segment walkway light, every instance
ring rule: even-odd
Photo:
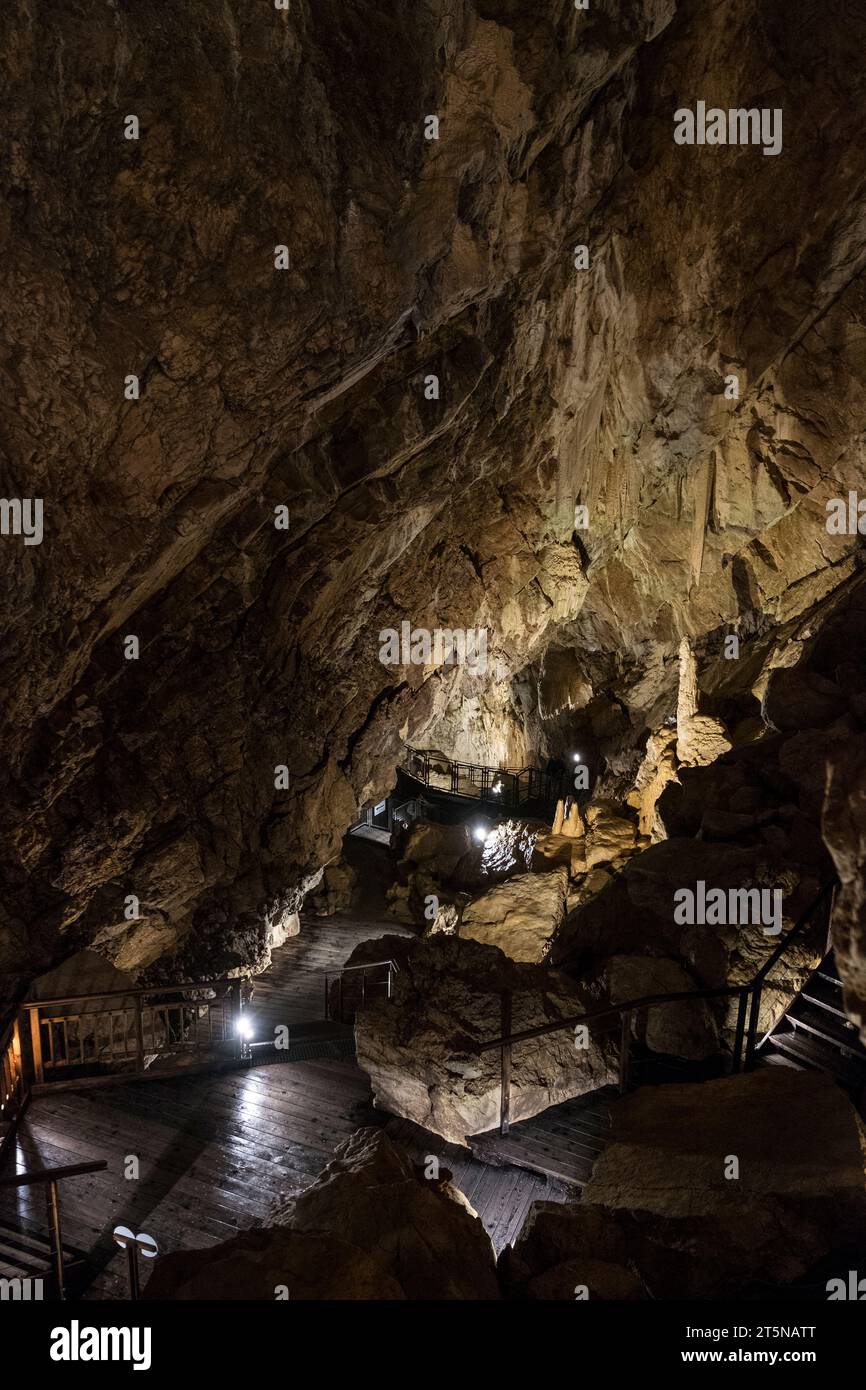
[[[253,1037],[254,1029],[252,1023],[246,1015],[242,1014],[238,1019],[235,1025],[236,1033],[242,1040],[247,1041]]]
[[[476,825],[473,829],[473,835],[475,840],[480,843],[485,842],[488,834],[487,826],[482,825]]]

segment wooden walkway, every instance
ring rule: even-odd
[[[617,1095],[616,1088],[611,1086],[564,1102],[528,1119],[513,1124],[505,1137],[496,1130],[472,1136],[470,1142],[473,1155],[485,1164],[512,1165],[577,1188],[583,1187],[590,1179],[595,1162],[606,1145],[611,1125],[609,1104]]]
[[[106,1158],[107,1171],[66,1181],[61,1188],[64,1246],[87,1257],[90,1274],[84,1297],[98,1299],[127,1297],[125,1255],[112,1243],[111,1232],[118,1223],[153,1236],[163,1251],[207,1247],[266,1219],[274,1202],[309,1185],[332,1157],[337,1146],[361,1125],[403,1125],[402,1140],[421,1155],[437,1151],[482,1219],[498,1249],[514,1238],[533,1199],[564,1200],[553,1184],[521,1170],[487,1168],[464,1151],[373,1110],[369,1080],[354,1061],[317,1060],[279,1063],[226,1072],[48,1093],[33,1100],[18,1132],[14,1153],[3,1173]],[[304,919],[301,934],[274,953],[273,968],[258,981],[250,1011],[259,1038],[273,1037],[273,1027],[322,1019],[324,995],[322,971],[337,969],[360,941],[403,930],[395,924],[337,917]],[[45,1196],[35,1189],[0,1189],[0,1276],[30,1271],[44,1258]]]

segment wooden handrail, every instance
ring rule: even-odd
[[[109,1166],[106,1160],[94,1160],[77,1164],[45,1169],[32,1170],[28,1173],[22,1173],[8,1178],[0,1179],[0,1187],[23,1187],[37,1184],[54,1182],[67,1178],[104,1170]]]
[[[20,1001],[19,1009],[37,1009],[119,998],[133,998],[185,991],[201,991],[209,989],[229,988],[235,985],[239,977],[235,977],[211,981],[185,982],[146,988],[130,987],[119,987],[113,990],[81,995]]]

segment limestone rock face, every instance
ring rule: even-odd
[[[652,1051],[690,1060],[702,1060],[717,1054],[719,1047],[718,1028],[706,1001],[696,1000],[669,1003],[642,1011],[632,1019],[632,1033]],[[615,956],[608,962],[605,972],[607,991],[612,1002],[619,1003],[649,995],[689,992],[698,988],[695,978],[674,960],[643,956]]]
[[[497,947],[515,961],[540,963],[548,956],[554,939],[565,918],[568,872],[563,866],[543,874],[524,874],[497,885],[465,907],[460,927],[460,936]]]
[[[791,862],[783,847],[772,847],[759,839],[752,844],[678,838],[662,841],[629,859],[622,871],[570,913],[552,948],[552,961],[581,979],[596,979],[616,957],[645,957],[648,975],[659,969],[654,958],[662,956],[677,964],[697,986],[715,987],[748,983],[798,917],[818,893],[821,879],[812,866]],[[696,895],[699,881],[726,894],[741,889],[781,893],[781,933],[775,933],[775,920],[730,920],[717,923],[683,920],[676,895],[685,888]],[[826,925],[820,919],[786,952],[774,968],[761,996],[760,1028],[771,1028],[822,956],[826,947]],[[732,1041],[736,1022],[736,1000],[710,1008],[725,1039]],[[687,1050],[676,1055],[697,1055],[684,1035]],[[628,966],[637,981],[640,973],[636,961]],[[764,901],[774,910],[775,899],[771,896]],[[638,987],[634,995],[652,992]]]
[[[401,850],[402,859],[424,869],[438,878],[444,880],[451,876],[465,856],[471,852],[473,847],[469,824],[442,824],[418,819],[411,826]]]
[[[359,885],[357,870],[342,860],[326,866],[319,883],[305,901],[305,910],[319,916],[330,916],[350,908],[357,898]]]
[[[293,912],[362,806],[390,792],[406,743],[493,766],[538,763],[551,721],[587,715],[598,735],[639,739],[672,711],[681,639],[707,664],[723,630],[739,633],[743,654],[725,675],[740,696],[791,639],[790,625],[814,622],[863,561],[859,535],[827,533],[826,502],[866,483],[862,436],[866,149],[861,128],[866,20],[858,7],[807,7],[793,34],[789,0],[749,0],[692,13],[678,0],[556,7],[469,0],[369,1],[362,13],[338,0],[217,6],[198,0],[159,6],[106,4],[83,30],[77,6],[43,6],[35,27],[31,0],[6,0],[0,22],[6,73],[0,100],[9,161],[0,290],[9,349],[0,364],[9,491],[45,500],[43,543],[5,535],[0,794],[0,972],[30,977],[91,944],[135,977],[158,966],[171,976],[247,968],[267,956],[269,919]],[[676,144],[672,129],[686,74],[708,72],[718,93],[764,93],[769,71],[785,90],[785,155]],[[487,633],[486,665],[383,661],[381,634],[414,627]],[[688,759],[703,762],[722,745],[711,725],[680,730]],[[140,139],[125,140],[119,92],[139,111]],[[779,231],[779,210],[809,207],[796,236]],[[426,113],[439,113],[439,140],[425,140]],[[43,100],[45,73],[58,74],[57,100]],[[143,908],[135,923],[123,916],[129,893]],[[578,239],[590,255],[586,271],[574,267]]]
[[[501,1261],[508,1291],[527,1298],[573,1300],[580,1285],[594,1298],[720,1298],[769,1293],[793,1282],[835,1251],[861,1245],[866,1235],[866,1132],[843,1092],[826,1075],[767,1068],[750,1074],[698,1085],[648,1087],[612,1104],[613,1131],[578,1205],[535,1204],[514,1248]],[[739,1165],[737,1178],[725,1177],[732,1155]]]
[[[358,1130],[340,1146],[335,1157],[312,1186],[278,1210],[265,1228],[250,1231],[208,1249],[167,1255],[160,1260],[145,1290],[146,1299],[237,1299],[274,1301],[276,1288],[287,1288],[289,1300],[477,1300],[499,1298],[493,1249],[481,1223],[463,1195],[443,1176],[429,1180],[382,1131]]]
[[[711,764],[732,746],[719,719],[698,713],[698,689],[696,661],[687,638],[682,638],[679,650],[679,677],[677,711],[677,732],[676,753],[680,764],[704,766]]]
[[[579,1014],[593,1001],[591,995],[557,972],[543,966],[515,963],[494,947],[471,940],[439,935],[412,942],[387,938],[375,944],[380,953],[393,954],[400,964],[392,1000],[377,1001],[356,1013],[355,1032],[359,1065],[369,1074],[378,1108],[411,1120],[455,1143],[466,1144],[467,1136],[489,1130],[499,1123],[499,1050],[480,1052],[478,1044],[501,1037],[501,991],[513,990],[512,1031],[516,1032]],[[616,1074],[616,1039],[601,1026],[591,1029],[589,1048],[578,1048],[569,1029],[514,1046],[511,1115],[514,1120],[526,1118],[558,1102],[612,1082]],[[352,965],[364,959],[360,949],[349,958]]]

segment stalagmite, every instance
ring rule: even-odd
[[[562,828],[562,833],[572,838],[584,838],[587,829],[582,818],[579,806],[576,800],[572,800]]]
[[[687,637],[682,637],[679,648],[679,683],[677,707],[677,758],[681,764],[704,766],[711,763],[732,746],[725,733],[724,725],[714,717],[698,714],[698,690],[696,662]]]

